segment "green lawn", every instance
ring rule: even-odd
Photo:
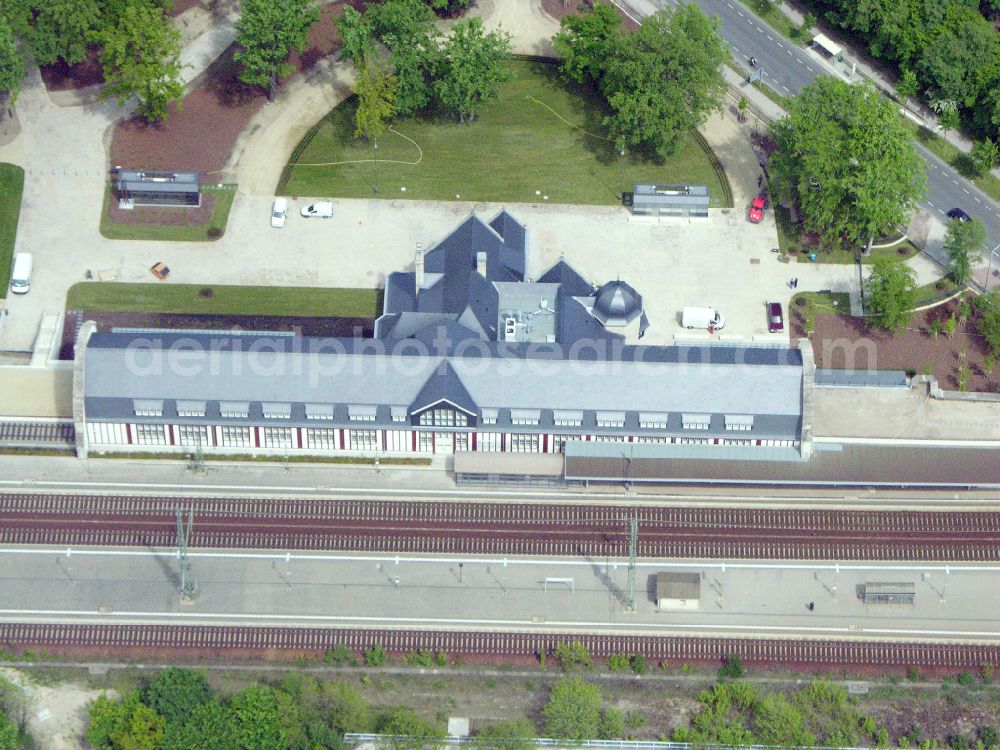
[[[71,287],[67,293],[66,310],[113,312],[143,312],[191,314],[300,316],[305,317],[377,317],[382,311],[382,291],[373,289],[254,286],[206,286],[163,283],[122,283],[80,282]]]
[[[224,185],[220,188],[215,186],[202,186],[202,192],[215,193],[216,199],[210,222],[197,226],[177,226],[154,224],[133,225],[113,222],[108,213],[109,202],[113,199],[110,182],[106,187],[100,225],[101,234],[108,239],[176,241],[192,242],[203,241],[214,241],[224,234],[230,211],[236,192],[236,185]],[[217,235],[211,230],[218,230]]]
[[[618,204],[622,187],[628,192],[634,182],[708,184],[714,207],[732,207],[731,191],[717,159],[697,133],[689,134],[676,155],[659,162],[628,153],[623,161],[603,134],[604,103],[591,89],[562,84],[553,65],[514,59],[511,64],[514,75],[501,94],[472,124],[460,124],[453,117],[425,116],[405,118],[378,141],[378,197],[374,192],[376,174],[372,144],[353,138],[355,101],[351,99],[331,111],[299,144],[277,187],[277,193],[297,196],[521,202],[540,202],[578,204]]]
[[[916,288],[915,293],[915,307],[922,307],[950,297],[958,291],[958,287],[950,277],[945,276],[937,281]]]
[[[24,178],[24,172],[21,167],[6,163],[0,163],[0,299],[5,298],[7,294],[20,210]]]

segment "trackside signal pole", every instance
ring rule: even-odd
[[[183,512],[178,506],[176,513],[178,544],[178,557],[180,565],[180,593],[182,603],[189,603],[193,601],[196,595],[196,584],[192,576],[190,562],[188,558],[188,546],[193,524],[193,509],[188,510],[185,528]]]

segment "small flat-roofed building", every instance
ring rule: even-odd
[[[813,37],[812,46],[829,59],[835,62],[843,62],[843,48],[823,34],[818,34]]]
[[[915,598],[915,584],[911,582],[866,582],[863,587],[863,600],[866,605],[884,605],[888,604],[913,605]]]
[[[698,185],[634,184],[632,210],[632,214],[648,216],[707,217],[710,201],[708,186]]]
[[[116,194],[120,202],[130,202],[134,205],[168,205],[196,207],[200,205],[200,181],[199,174],[195,172],[173,172],[142,170],[118,170],[115,186]]]
[[[693,572],[659,572],[656,576],[656,594],[658,611],[685,610],[697,610],[700,602],[700,589],[701,577],[699,573]]]

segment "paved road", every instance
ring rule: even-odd
[[[823,62],[806,50],[789,42],[738,0],[692,0],[707,14],[720,18],[722,35],[733,48],[736,64],[750,70],[748,60],[751,55],[757,58],[759,67],[763,68],[765,81],[783,95],[794,95],[820,75],[834,73]],[[983,261],[988,260],[988,249],[1000,246],[1000,206],[918,142],[917,150],[927,162],[928,190],[923,206],[935,216],[944,219],[944,212],[958,205],[983,221],[987,231],[987,250]],[[677,0],[618,0],[643,16]]]

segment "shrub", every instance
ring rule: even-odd
[[[584,645],[578,642],[574,641],[569,643],[560,643],[555,647],[554,656],[564,671],[570,671],[589,668],[592,662],[591,655]]]
[[[720,677],[725,677],[738,678],[743,676],[745,671],[742,665],[741,657],[737,654],[732,654],[724,658],[723,664],[718,673]]]
[[[638,675],[644,674],[648,669],[648,664],[644,655],[640,653],[632,654],[630,661],[631,668],[634,673]]]
[[[404,655],[403,660],[404,665],[413,666],[423,666],[428,667],[433,665],[434,661],[434,657],[433,653],[427,650],[421,649],[421,650]]]
[[[621,711],[613,707],[607,707],[602,712],[599,729],[599,734],[601,739],[623,739],[625,732],[625,718]]]
[[[969,366],[963,362],[958,368],[957,379],[959,391],[965,392],[968,388],[968,384],[971,372]],[[959,675],[959,682],[962,684],[968,684],[961,681],[967,674],[971,681],[972,676],[970,673],[966,672]]]
[[[380,645],[375,645],[364,654],[364,662],[366,666],[375,667],[384,666],[388,661],[388,654],[386,648]]]
[[[343,644],[339,644],[333,648],[328,649],[324,655],[323,659],[325,663],[341,666],[353,660],[353,651]]]
[[[966,686],[974,684],[975,680],[974,675],[970,672],[966,671],[960,673],[957,677],[957,682],[962,685],[966,685]]]
[[[931,320],[928,326],[928,332],[931,337],[935,338],[941,333],[942,327],[942,323],[939,318],[935,318]]]
[[[214,294],[214,289],[211,287],[201,287],[198,291],[198,298],[207,300],[213,298]]]
[[[625,716],[625,727],[631,729],[637,729],[646,725],[647,719],[643,713],[639,711],[628,711]]]
[[[944,325],[945,331],[948,337],[951,338],[954,333],[956,329],[957,321],[955,313],[952,313],[945,321]]]
[[[616,653],[610,655],[607,660],[608,669],[613,672],[624,671],[630,668],[630,664],[628,655],[623,653]]]
[[[1000,732],[995,725],[984,725],[979,728],[977,733],[980,740],[987,748],[997,747],[1000,743]]]
[[[206,236],[212,239],[216,239],[222,236],[222,230],[217,227],[210,227],[206,232]]]
[[[984,358],[982,362],[983,371],[987,376],[995,369],[997,362],[997,356],[989,352]],[[980,670],[984,677],[984,679],[989,679],[985,674],[985,670],[989,668],[990,676],[992,676],[993,670],[993,666],[983,664]]]

